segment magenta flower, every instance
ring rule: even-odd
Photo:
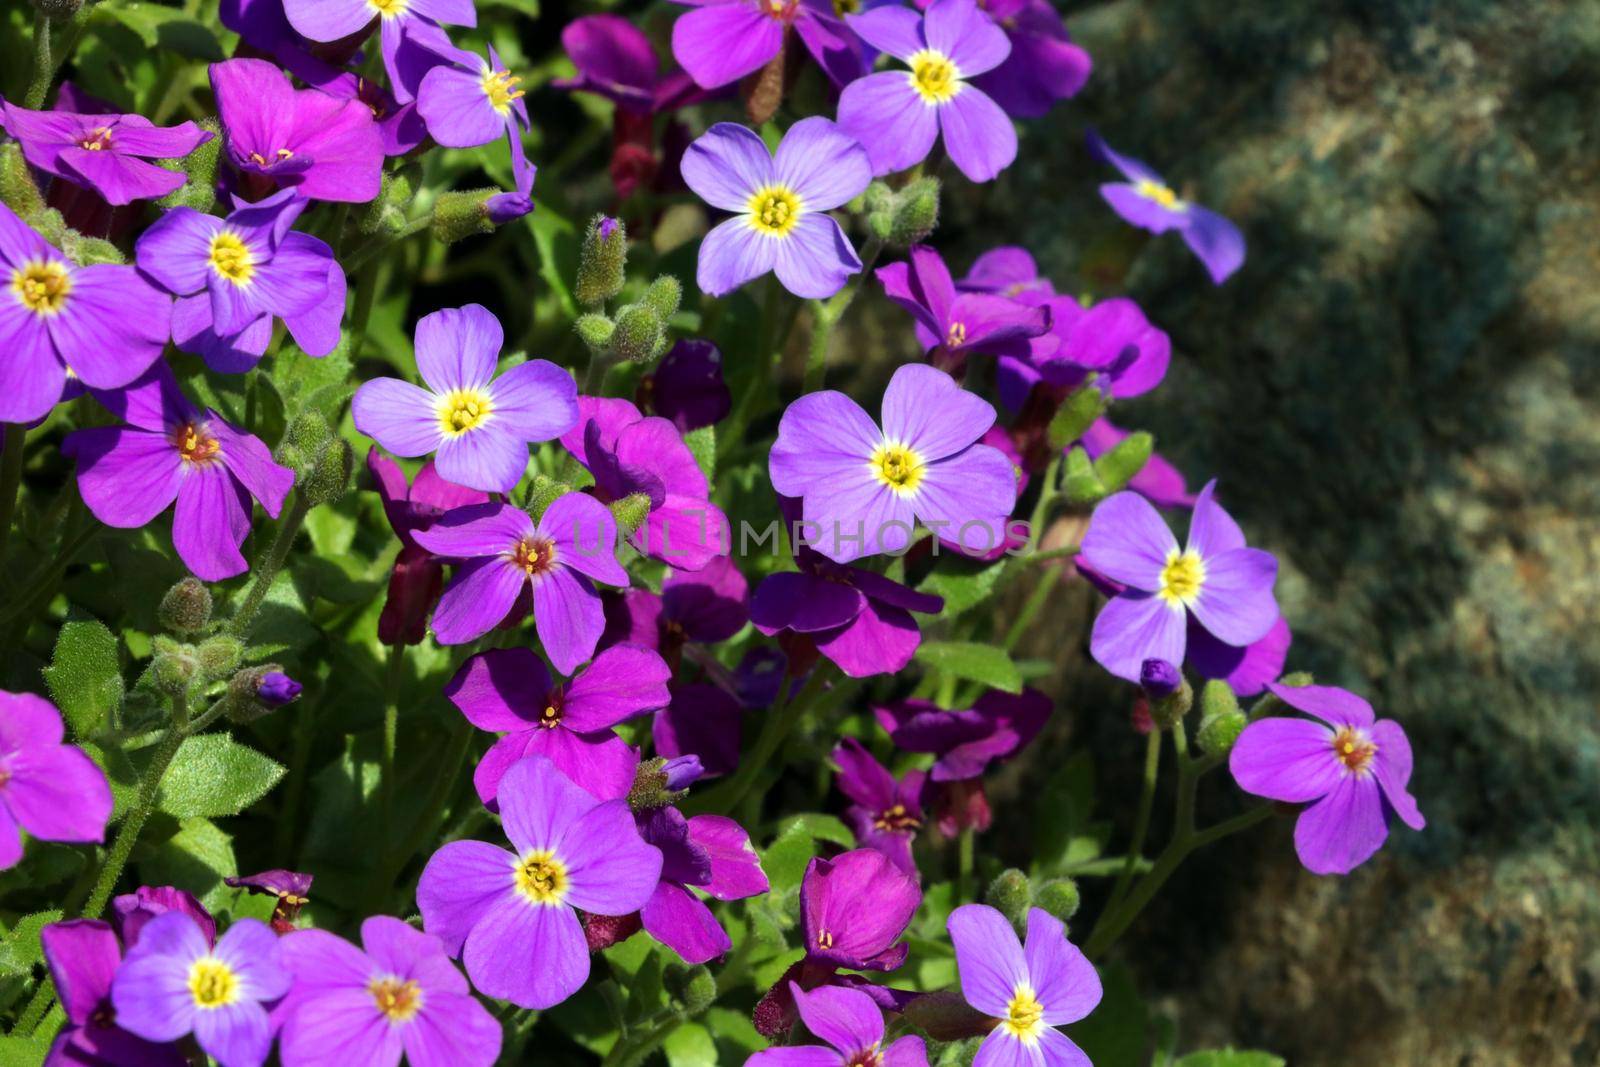
[[[723,375],[721,351],[709,340],[683,339],[676,342],[651,372],[641,376],[636,396],[639,408],[671,420],[683,434],[719,422],[731,412],[732,397]]]
[[[1097,505],[1082,540],[1082,563],[1126,588],[1111,599],[1096,620],[1091,638],[1091,654],[1111,674],[1134,681],[1145,658],[1181,663],[1185,657],[1189,616],[1222,643],[1240,648],[1263,638],[1280,615],[1273,591],[1278,565],[1271,553],[1247,547],[1243,533],[1231,517],[1213,499],[1215,480],[1205,486],[1195,504],[1186,547],[1181,548],[1157,510],[1137,492],[1119,492]]]
[[[632,403],[624,399],[579,397],[577,424],[560,437],[560,443],[595,477],[591,493],[603,503],[613,503],[638,492],[650,498],[650,510],[643,525],[630,537],[630,543],[642,554],[683,570],[699,570],[730,550],[730,527],[724,512],[710,501],[710,485],[676,427],[663,417],[644,417]]]
[[[251,876],[227,876],[223,881],[228,887],[245,889],[250,894],[271,896],[277,899],[268,924],[276,934],[283,935],[296,930],[296,920],[302,908],[309,903],[309,894],[314,878],[311,874],[281,869],[270,869]]]
[[[952,911],[947,925],[956,956],[962,994],[969,1005],[999,1022],[984,1040],[974,1059],[974,1067],[1014,1067],[1023,1063],[1043,1067],[1088,1067],[1089,1060],[1082,1050],[1056,1028],[1086,1018],[1102,1000],[1102,984],[1093,966],[1067,938],[1063,923],[1038,907],[1029,910],[1025,946],[1000,911],[985,905],[967,904]]]
[[[200,411],[184,397],[167,365],[159,363],[126,390],[94,394],[125,425],[77,430],[67,436],[61,451],[77,460],[79,491],[94,516],[111,527],[133,529],[144,527],[176,501],[172,538],[180,558],[195,575],[207,581],[220,581],[249,569],[239,549],[250,532],[252,497],[275,518],[294,482],[294,471],[276,464],[262,441],[233,427],[212,410]]]
[[[1198,498],[1189,492],[1183,474],[1169,460],[1154,452],[1139,473],[1130,480],[1127,487],[1138,492],[1158,507],[1192,507]],[[1096,420],[1085,433],[1080,442],[1091,459],[1096,459],[1109,451],[1128,436],[1128,431],[1121,429],[1103,417]]]
[[[1186,656],[1188,665],[1204,678],[1222,678],[1239,696],[1251,696],[1259,694],[1282,674],[1293,635],[1286,621],[1281,615],[1264,637],[1244,647],[1230,646],[1214,638],[1192,617],[1189,621]]]
[[[1117,153],[1092,129],[1088,135],[1091,154],[1121,171],[1127,182],[1101,184],[1101,195],[1117,214],[1132,225],[1156,234],[1177,230],[1191,250],[1206,268],[1214,283],[1220,285],[1243,264],[1246,253],[1245,239],[1236,225],[1221,215],[1197,204],[1179,198],[1157,173],[1142,161]]]
[[[1060,15],[1048,0],[988,0],[984,9],[1006,34],[1011,46],[1010,54],[999,66],[975,79],[975,83],[1009,114],[1018,118],[1041,118],[1057,102],[1077,95],[1089,77],[1093,66],[1088,52],[1073,43]]]
[[[445,694],[478,729],[504,734],[481,759],[473,776],[478,795],[493,810],[499,782],[510,768],[525,757],[536,755],[550,759],[562,773],[601,800],[625,796],[633,783],[639,755],[610,729],[624,720],[665,706],[671,700],[667,687],[672,671],[657,653],[640,645],[622,644],[604,650],[566,685],[554,685],[538,654],[526,648],[492,650],[471,657],[445,687]]]
[[[729,773],[738,765],[745,708],[735,696],[719,686],[706,683],[672,684],[670,704],[657,713],[652,725],[652,737],[657,753],[670,758],[697,756],[707,777]]]
[[[1093,372],[1096,387],[1112,399],[1127,399],[1149,392],[1162,382],[1169,365],[1171,348],[1168,334],[1151,324],[1137,304],[1129,298],[1113,298],[1086,308],[1074,297],[1023,293],[1016,298],[1019,303],[1039,304],[1049,309],[1050,333],[1034,339],[1027,351],[1002,354],[997,373],[1001,401],[1014,411],[1023,407],[1033,386],[1042,383],[1061,394],[1079,386]]]
[[[577,71],[576,77],[552,81],[553,88],[596,94],[614,102],[621,109],[642,117],[670,110],[702,94],[687,73],[675,72],[662,76],[659,62],[649,37],[626,18],[612,14],[596,14],[575,18],[562,29],[561,42]]]
[[[185,1067],[190,1061],[172,1044],[152,1044],[120,1027],[111,997],[113,978],[121,962],[122,951],[111,925],[103,921],[79,919],[46,924],[39,935],[44,957],[66,1020],[51,1046],[46,1062],[51,1067],[74,1065],[114,1065],[118,1067]]]
[[[61,397],[70,373],[92,388],[107,389],[125,387],[158,360],[170,332],[172,301],[132,267],[108,264],[77,266],[36,233],[4,204],[0,204],[0,298],[0,350],[6,354],[0,365],[0,423],[29,423],[44,417]]]
[[[1017,137],[1012,122],[996,102],[968,80],[1000,66],[1012,50],[1005,33],[971,0],[934,0],[924,15],[903,7],[884,7],[848,18],[849,27],[868,44],[904,63],[911,69],[872,73],[846,85],[839,99],[838,120],[842,128],[866,148],[874,175],[904,171],[927,158],[942,130],[947,153],[961,172],[974,182],[988,182],[1016,159]]]
[[[674,56],[697,84],[708,89],[731,84],[763,67],[783,50],[787,30],[793,28],[803,45],[835,85],[844,86],[861,76],[866,68],[857,46],[829,0],[677,0],[692,7],[675,22],[671,39]]]
[[[456,485],[441,478],[432,459],[424,463],[410,486],[401,468],[373,447],[366,461],[391,526],[402,545],[391,573],[386,601],[378,622],[378,639],[385,644],[419,644],[425,638],[427,618],[443,589],[443,562],[414,541],[414,532],[428,528],[449,509],[488,502],[488,494]]]
[[[104,773],[78,747],[62,744],[63,726],[59,712],[49,701],[33,694],[0,691],[0,870],[17,865],[24,851],[18,828],[43,841],[101,842],[112,810],[112,796]]]
[[[971,550],[986,551],[1001,543],[1017,495],[1013,465],[997,449],[976,443],[994,423],[995,409],[981,398],[962,389],[949,374],[925,365],[911,364],[897,369],[883,395],[881,430],[849,396],[831,389],[801,396],[784,412],[769,458],[769,473],[777,493],[802,498],[804,522],[818,532],[814,543],[823,554],[839,563],[881,553],[897,553],[909,546],[917,520]]]
[[[847,738],[831,754],[839,770],[836,781],[839,788],[852,802],[845,817],[861,846],[878,850],[890,858],[901,870],[915,878],[919,876],[912,854],[912,845],[923,824],[924,816],[920,800],[925,780],[925,772],[913,770],[897,780],[856,738]]]
[[[197,924],[208,945],[214,943],[216,931],[215,920],[196,897],[186,891],[170,886],[160,887],[140,886],[134,893],[118,895],[111,900],[112,922],[122,943],[130,949],[135,945],[144,926],[156,917],[174,911],[188,915]]]
[[[212,369],[226,374],[253,369],[271,341],[274,319],[282,319],[300,348],[313,357],[325,356],[338,345],[345,305],[346,277],[328,245],[315,237],[289,229],[309,202],[294,189],[286,189],[258,203],[244,205],[223,219],[182,206],[167,212],[136,241],[138,268],[147,276],[179,298],[173,314],[173,339],[180,349],[203,356]]]
[[[569,673],[592,655],[604,628],[603,607],[590,579],[626,587],[629,576],[615,560],[616,525],[609,511],[592,497],[570,492],[552,503],[537,523],[525,512],[509,505],[487,504],[453,509],[429,529],[412,535],[419,545],[435,554],[462,559],[433,616],[434,635],[442,644],[459,644],[476,639],[504,620],[527,589],[532,589],[534,623],[549,660],[561,673]]]
[[[804,298],[827,298],[840,290],[849,276],[861,270],[861,261],[836,220],[826,213],[863,193],[873,177],[867,155],[859,143],[826,118],[810,117],[793,125],[771,155],[759,135],[734,123],[717,123],[688,147],[681,164],[682,178],[704,202],[736,215],[716,225],[701,242],[696,283],[709,296],[721,296],[772,270],[788,291]],[[748,0],[732,4],[700,8],[683,18],[745,5]]]
[[[749,620],[749,585],[730,556],[718,556],[699,571],[669,571],[659,595],[644,589],[630,589],[617,603],[616,611],[608,610],[608,639],[630,641],[655,649],[670,663],[677,664],[687,642],[713,644],[735,636]]]
[[[424,76],[417,91],[417,108],[434,140],[447,147],[466,148],[486,144],[502,136],[516,137],[531,124],[523,98],[526,91],[516,88],[522,80],[503,65],[497,52],[491,44],[487,60],[475,53],[456,49],[451,52],[451,61],[435,67]]]
[[[1249,724],[1238,738],[1229,756],[1230,770],[1242,790],[1271,800],[1308,805],[1298,818],[1295,834],[1296,850],[1304,867],[1316,874],[1345,874],[1370,858],[1385,842],[1394,816],[1416,831],[1427,824],[1408,788],[1413,766],[1412,750],[1401,726],[1392,720],[1377,720],[1367,700],[1338,687],[1314,686],[1293,687],[1273,684],[1266,687],[1286,704],[1321,721],[1272,716]]]
[[[283,0],[284,13],[293,29],[311,41],[336,42],[365,32],[375,18],[379,21],[381,52],[385,68],[401,102],[408,102],[415,88],[406,54],[409,38],[421,30],[426,41],[433,37],[425,31],[437,29],[437,23],[474,27],[477,22],[473,0]]]
[[[1019,246],[1000,246],[983,253],[974,260],[967,274],[956,285],[961,291],[993,293],[1014,298],[1025,293],[1032,293],[1048,297],[1055,295],[1053,282],[1040,275],[1034,258],[1026,249]]]
[[[342,98],[313,89],[294,90],[282,70],[262,59],[235,59],[210,66],[210,76],[225,137],[226,154],[246,191],[256,198],[278,187],[293,187],[309,199],[359,203],[373,200],[380,193],[384,145],[371,109],[359,99]]]
[[[881,1008],[864,992],[844,987],[824,986],[807,993],[791,982],[791,992],[800,1017],[810,1032],[830,1047],[798,1046],[771,1048],[757,1052],[747,1059],[745,1067],[927,1067],[926,1047],[922,1037],[906,1034],[883,1048],[885,1029]]]
[[[156,166],[148,159],[181,159],[213,136],[190,121],[171,127],[157,127],[138,114],[80,114],[64,110],[32,111],[0,100],[0,127],[19,143],[28,163],[39,170],[93,192],[112,205],[124,205],[140,199],[157,199],[184,185],[184,173]]]
[[[495,371],[504,336],[498,319],[481,305],[471,304],[461,308],[436,311],[417,321],[414,354],[426,389],[395,378],[377,378],[362,384],[351,402],[355,427],[398,456],[413,457],[435,453],[438,474],[451,483],[487,492],[508,493],[520,480],[528,464],[528,444],[554,439],[572,428],[578,417],[575,384],[567,370],[538,358],[515,366],[496,378]]]
[[[171,911],[146,923],[136,944],[130,946],[112,984],[111,997],[119,1025],[150,1042],[171,1042],[192,1033],[201,1048],[223,1067],[257,1067],[265,1061],[273,1043],[269,1007],[288,992],[292,980],[284,965],[278,938],[262,921],[238,918],[213,947],[190,915]]]
[[[574,909],[605,916],[626,915],[643,907],[656,888],[662,869],[662,853],[641,840],[625,800],[599,801],[561,773],[550,760],[533,755],[507,770],[498,789],[501,819],[514,853],[480,840],[447,843],[427,862],[416,896],[427,931],[440,937],[450,955],[461,957],[474,986],[485,995],[527,1008],[545,1009],[567,999],[583,985],[591,968],[584,932]]]
[[[507,138],[510,152],[514,187],[511,191],[493,194],[485,200],[483,209],[488,220],[498,227],[524,217],[533,211],[532,189],[536,179],[537,167],[528,160],[519,131],[509,130]]]
[[[707,963],[732,949],[732,942],[707,904],[693,891],[697,890],[717,900],[737,900],[768,893],[770,885],[745,830],[729,817],[702,814],[687,819],[671,805],[640,813],[637,818],[641,838],[661,851],[663,858],[660,880],[639,913],[644,930],[690,964]]]
[[[281,1021],[280,1052],[283,1062],[298,1067],[397,1067],[403,1056],[412,1067],[489,1067],[498,1060],[502,1038],[501,1025],[471,993],[467,981],[449,959],[440,939],[389,916],[372,916],[361,924],[362,949],[324,930],[298,930],[282,940],[283,959],[295,983],[277,1013]]]
[[[1044,306],[1031,306],[1000,294],[958,290],[939,252],[926,245],[913,245],[905,262],[888,264],[875,272],[887,295],[914,316],[917,334],[925,350],[939,349],[944,359],[955,366],[970,353],[985,353],[1002,357],[1027,358],[1032,341],[1051,331],[1051,315]]]

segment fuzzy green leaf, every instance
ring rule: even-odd
[[[77,738],[92,735],[121,704],[124,692],[116,638],[107,627],[94,618],[68,620],[59,631],[51,665],[42,671],[50,694]]]
[[[158,802],[160,809],[179,818],[218,817],[238,814],[266,794],[283,777],[285,770],[279,763],[223,734],[195,735],[184,740],[163,780]]]
[[[923,642],[917,650],[916,658],[926,666],[962,680],[972,681],[1011,693],[1019,693],[1022,689],[1022,678],[1017,666],[1003,649],[994,646],[967,642]]]

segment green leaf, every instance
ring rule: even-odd
[[[169,49],[189,58],[216,63],[226,58],[216,35],[203,24],[188,17],[179,9],[152,3],[120,3],[105,5],[103,10],[136,34],[147,47]]]
[[[558,297],[565,316],[570,319],[577,319],[578,307],[566,280],[576,276],[578,260],[578,235],[572,223],[544,205],[528,217],[539,256],[539,275]]]
[[[818,813],[805,813],[794,817],[789,825],[802,827],[815,839],[843,846],[848,849],[855,845],[855,835],[839,818],[830,815]]]
[[[172,885],[196,895],[209,911],[221,910],[233,891],[223,884],[223,878],[239,874],[230,835],[204,817],[181,820],[177,832],[154,848],[138,865],[141,883],[155,885]]]
[[[0,1038],[0,1067],[36,1067],[43,1062],[49,1051],[56,1028],[42,1023],[39,1032],[26,1037],[12,1035]],[[59,1008],[53,1012],[59,1016]]]
[[[1067,1031],[1068,1035],[1087,1055],[1095,1067],[1148,1067],[1149,1010],[1139,995],[1131,973],[1125,965],[1117,964],[1101,969],[1103,993],[1101,1002],[1089,1017],[1071,1026]]]
[[[1107,493],[1114,492],[1121,489],[1142,470],[1153,452],[1154,440],[1149,433],[1140,431],[1129,435],[1094,462],[1094,470]]]
[[[1285,1067],[1285,1060],[1273,1054],[1259,1051],[1234,1050],[1230,1049],[1195,1052],[1184,1056],[1177,1060],[1173,1067]]]
[[[1105,394],[1095,385],[1093,374],[1080,387],[1065,400],[1052,419],[1048,429],[1050,443],[1053,451],[1061,450],[1081,438],[1097,418],[1104,413],[1106,406]]]
[[[1017,666],[1003,649],[990,645],[967,642],[925,642],[917,649],[916,658],[926,666],[962,680],[972,681],[1011,693],[1019,693],[1022,689],[1022,679]]]
[[[17,921],[0,943],[0,975],[23,976],[30,973],[34,965],[42,961],[43,957],[40,941],[40,933],[43,927],[62,918],[62,912],[57,910],[27,915]]]
[[[796,821],[785,828],[763,853],[761,865],[767,875],[773,891],[779,893],[798,887],[808,864],[816,853],[814,838],[802,822]]]
[[[961,559],[951,559],[940,564],[937,570],[927,576],[917,588],[918,592],[941,596],[945,602],[941,618],[952,619],[988,599],[1004,570],[1002,566],[989,564],[977,565]]]
[[[51,665],[42,671],[52,698],[77,738],[92,735],[121,704],[124,692],[116,638],[106,626],[92,618],[68,619],[57,638]]]
[[[726,1049],[723,1062],[734,1063],[742,1062],[748,1054],[766,1047],[767,1043],[756,1030],[748,1012],[714,1005],[702,1017],[703,1023],[716,1041],[720,1049]]]
[[[234,740],[226,733],[213,733],[189,737],[184,740],[162,782],[158,803],[160,810],[180,818],[232,816],[238,814],[265,795],[284,775],[286,769],[270,758]]]
[[[719,1062],[717,1047],[709,1031],[699,1023],[689,1022],[672,1031],[665,1039],[662,1046],[670,1067],[715,1067]]]
[[[685,434],[684,439],[701,471],[709,481],[714,480],[716,463],[716,442],[714,426],[704,426]]]

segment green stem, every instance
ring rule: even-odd
[[[45,102],[53,76],[55,68],[51,58],[51,20],[41,9],[35,15],[32,45],[32,74],[22,105],[29,110],[41,110]]]
[[[186,734],[196,734],[202,731],[214,722],[227,710],[229,699],[225,696],[217,700],[203,713],[189,723]]]
[[[821,388],[825,384],[827,358],[833,332],[859,291],[863,279],[869,276],[873,265],[882,248],[881,240],[873,236],[864,247],[861,272],[839,292],[825,301],[812,301],[814,316],[802,392],[811,392]]]
[[[629,1067],[642,1061],[668,1036],[685,1021],[681,1014],[673,1013],[669,1018],[639,1033],[620,1038],[602,1062],[602,1067]]]
[[[393,885],[400,868],[409,857],[419,852],[437,830],[461,772],[474,732],[471,722],[462,717],[456,724],[423,811],[402,846],[386,859],[382,883],[385,887]],[[474,813],[481,813],[483,809],[474,804]]]
[[[957,842],[958,860],[957,882],[958,900],[970,900],[973,894],[972,878],[974,866],[975,830],[969,826],[960,831]]]
[[[352,251],[349,255],[346,266],[347,274],[358,270],[380,253],[397,243],[427,229],[432,223],[432,216],[429,214],[409,221],[397,231],[376,237]]]
[[[1022,638],[1031,628],[1034,620],[1052,594],[1060,576],[1059,570],[1053,569],[1043,574],[1018,615],[1009,628],[1004,639],[1004,649],[1008,652],[1013,651]]]
[[[393,827],[395,783],[395,757],[397,741],[399,690],[403,679],[407,646],[402,642],[390,647],[384,684],[384,716],[380,787],[380,809],[383,831],[385,853],[388,845],[388,836]]]
[[[1147,739],[1147,747],[1142,787],[1134,827],[1129,846],[1126,861],[1106,905],[1108,910],[1116,906],[1122,899],[1133,879],[1138,861],[1142,857],[1151,817],[1159,771],[1163,731],[1152,729]]]
[[[293,505],[280,523],[266,557],[257,569],[257,573],[242,603],[229,622],[229,629],[235,636],[243,638],[278,574],[310,509],[310,505],[303,491],[297,491]]]
[[[3,438],[3,451],[0,455],[0,567],[4,566],[19,493],[24,461],[24,451],[26,427],[20,424],[5,424]]]

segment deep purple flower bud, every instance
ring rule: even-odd
[[[302,685],[281,671],[271,671],[262,675],[257,682],[256,695],[261,703],[274,708],[283,706],[295,700],[303,689]]]
[[[1183,685],[1183,679],[1178,667],[1165,660],[1152,658],[1144,660],[1141,666],[1140,683],[1145,692],[1153,699],[1160,700],[1176,692]]]
[[[600,220],[597,228],[599,236],[601,240],[609,240],[616,231],[619,225],[619,220],[613,217],[605,217]]]
[[[664,775],[667,789],[674,792],[680,791],[688,788],[703,775],[704,769],[698,755],[690,754],[667,760],[660,769],[660,773]]]
[[[130,949],[137,943],[140,932],[146,923],[170,911],[179,911],[191,916],[209,943],[214,943],[216,930],[215,921],[199,900],[189,893],[171,886],[155,887],[141,886],[134,893],[118,895],[111,904],[113,926],[125,947]]]

